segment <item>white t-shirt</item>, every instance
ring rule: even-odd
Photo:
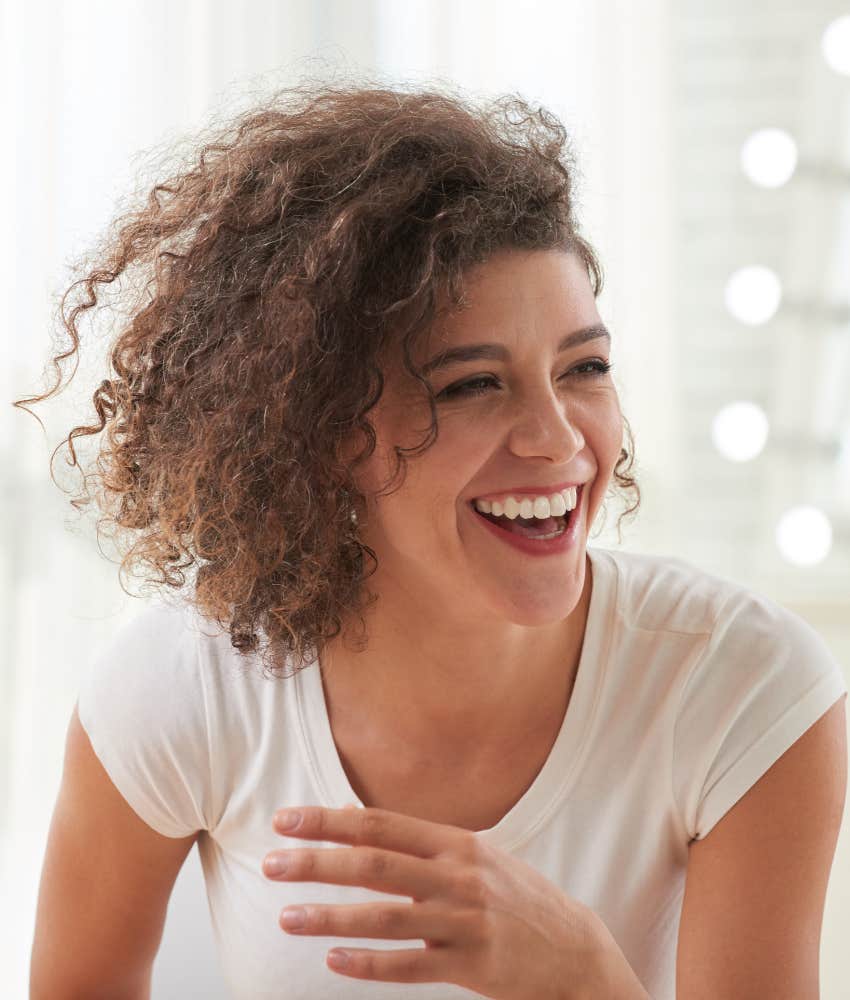
[[[841,669],[818,633],[803,619],[755,591],[698,569],[681,559],[588,547],[593,583],[586,632],[571,700],[552,751],[528,790],[495,826],[476,835],[525,861],[601,916],[653,1000],[674,1000],[677,939],[690,839],[701,839],[767,770],[848,689]],[[277,920],[284,905],[302,902],[340,904],[411,899],[352,886],[271,881],[261,870],[262,858],[276,848],[311,846],[344,849],[343,845],[283,837],[272,830],[272,815],[283,806],[311,805],[335,808],[360,800],[349,783],[333,741],[318,662],[284,679],[263,678],[257,656],[244,662],[231,646],[229,635],[185,608],[154,604],[116,634],[95,659],[79,693],[79,714],[97,755],[119,791],[143,820],[165,836],[180,837],[201,829],[198,842],[213,927],[229,988],[236,999],[331,1000],[379,997],[442,1000],[480,995],[454,985],[386,983],[351,979],[327,969],[324,956],[334,946],[389,949],[425,946],[423,940],[296,936],[281,931]]]

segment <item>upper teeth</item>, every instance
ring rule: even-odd
[[[479,511],[497,516],[506,516],[510,519],[514,519],[518,516],[528,519],[533,518],[543,519],[553,516],[560,516],[575,508],[577,501],[577,487],[572,487],[548,496],[524,497],[520,500],[510,495],[501,502],[481,499],[474,500],[474,505]]]

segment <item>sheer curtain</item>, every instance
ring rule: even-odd
[[[480,95],[517,91],[546,105],[561,117],[574,139],[580,159],[580,214],[585,232],[600,252],[607,279],[599,309],[614,333],[615,380],[635,435],[643,503],[639,519],[624,531],[624,547],[677,554],[732,577],[763,585],[746,560],[710,564],[708,531],[689,533],[687,513],[707,517],[710,498],[688,491],[689,463],[710,452],[710,437],[680,383],[680,366],[691,364],[681,325],[695,277],[678,201],[695,179],[680,156],[683,65],[678,55],[697,14],[671,0],[581,0],[524,3],[434,0],[242,1],[208,0],[64,3],[0,1],[1,98],[13,149],[0,160],[7,221],[0,268],[3,352],[0,380],[6,401],[46,389],[48,351],[59,334],[54,312],[69,263],[91,247],[130,190],[145,188],[147,157],[196,132],[214,113],[221,117],[251,103],[252,96],[325,66],[379,73],[402,85],[448,80]],[[0,993],[25,997],[40,868],[59,781],[68,719],[92,652],[141,606],[119,585],[115,554],[96,542],[93,515],[80,519],[50,479],[47,459],[71,426],[92,420],[91,393],[105,370],[108,321],[95,329],[84,324],[79,368],[70,389],[37,411],[47,430],[7,402],[0,425],[3,476],[0,494],[0,574],[3,657],[0,675],[0,879],[6,920],[0,942]],[[200,867],[194,850],[178,878],[154,975],[154,997],[225,996],[216,965]],[[837,645],[848,640],[834,625],[846,609],[835,593],[808,605],[814,617],[831,601],[822,628]],[[696,367],[706,393],[722,398],[724,368]],[[732,487],[725,509],[731,521],[753,506],[746,489]],[[616,510],[612,508],[598,544],[616,546]],[[63,451],[53,468],[68,490],[79,482],[68,474]],[[847,885],[847,862],[839,856],[833,874]],[[844,918],[835,910],[828,918],[825,935]],[[722,3],[724,20],[733,25],[735,9]],[[693,337],[705,337],[708,324],[697,320]],[[816,18],[812,3],[800,17]]]

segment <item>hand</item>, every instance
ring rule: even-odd
[[[413,903],[380,902],[355,905],[305,904],[306,922],[297,930],[285,927],[281,913],[281,927],[289,933],[425,941],[425,948],[397,950],[346,949],[350,959],[344,969],[330,965],[333,970],[360,979],[390,982],[432,982],[456,984],[496,1000],[576,1000],[586,995],[598,949],[597,917],[589,908],[564,894],[533,867],[480,839],[464,828],[440,824],[377,808],[331,809],[299,806],[303,818],[297,828],[283,831],[274,818],[273,829],[287,836],[352,845],[349,849],[306,848],[271,852],[264,860],[264,874],[273,879],[352,885],[413,898]],[[272,859],[286,859],[288,866],[283,874],[272,874],[265,866]]]

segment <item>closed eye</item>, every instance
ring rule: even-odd
[[[436,399],[451,399],[459,396],[482,395],[489,391],[491,387],[499,385],[498,380],[493,376],[487,375],[478,377],[447,387],[437,394]],[[601,359],[595,359],[576,366],[563,376],[564,377],[583,368],[592,367],[592,371],[582,373],[582,377],[600,378],[608,374],[613,369],[613,364]]]

